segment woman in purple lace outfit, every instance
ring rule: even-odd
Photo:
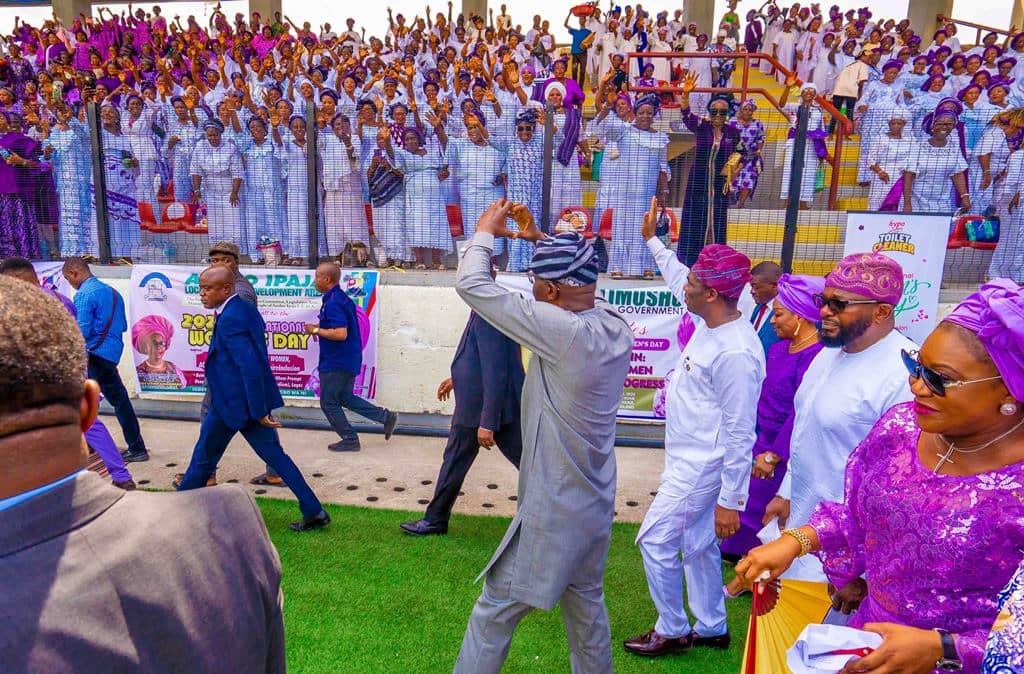
[[[944,638],[965,672],[980,672],[989,631],[998,612],[997,596],[1016,571],[1024,545],[1024,327],[1024,291],[1011,281],[996,278],[960,304],[926,340],[919,354],[905,354],[915,401],[898,405],[888,410],[848,460],[844,504],[822,502],[806,527],[788,531],[776,542],[754,549],[737,567],[737,573],[752,583],[766,570],[771,579],[780,576],[798,556],[809,551],[821,558],[830,581],[839,588],[862,576],[868,580],[868,593],[849,625],[882,634],[884,643],[870,655],[851,661],[843,672],[893,671],[923,673],[935,670],[940,660],[949,658],[943,647]]]

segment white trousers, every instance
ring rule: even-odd
[[[721,485],[717,485],[712,489],[689,493],[686,497],[671,496],[659,491],[646,515],[636,540],[642,555],[650,594],[659,614],[655,629],[659,635],[668,638],[677,638],[695,631],[701,636],[718,636],[726,633],[727,625],[720,551],[714,528],[714,513]],[[684,575],[687,589],[687,604],[696,621],[692,627],[683,602],[683,585]]]

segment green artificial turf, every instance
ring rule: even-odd
[[[282,562],[289,672],[296,674],[399,673],[422,674],[450,672],[457,656],[466,622],[481,586],[473,581],[490,557],[508,525],[508,518],[455,515],[446,537],[413,538],[399,531],[399,522],[418,518],[421,514],[346,506],[327,506],[334,522],[328,529],[299,535],[287,530],[286,524],[299,516],[295,503],[262,498],[259,503]],[[728,601],[732,646],[727,652],[699,648],[686,654],[647,660],[624,652],[620,642],[650,629],[657,617],[648,593],[640,555],[633,542],[638,528],[636,524],[615,524],[605,580],[606,601],[610,612],[615,672],[736,674],[739,670],[750,605],[749,599]],[[569,673],[567,645],[558,608],[551,612],[533,611],[517,628],[504,673]]]

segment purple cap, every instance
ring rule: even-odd
[[[896,305],[902,297],[904,283],[903,271],[898,262],[880,253],[855,253],[842,258],[825,279],[825,287],[847,291],[875,301]]]
[[[1019,285],[1008,279],[997,278],[981,286],[979,290],[960,303],[944,321],[960,325],[976,335],[992,359],[1010,393],[1019,401],[1024,401],[1024,293]]]

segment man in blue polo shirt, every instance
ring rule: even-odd
[[[571,77],[579,84],[581,88],[585,86],[585,81],[587,54],[587,48],[583,43],[593,32],[586,28],[586,17],[582,16],[578,17],[579,28],[572,28],[569,24],[571,13],[565,19],[564,26],[572,37],[570,52],[571,56]]]
[[[323,262],[317,268],[315,274],[315,286],[323,295],[318,324],[305,324],[306,332],[319,338],[319,373],[321,386],[320,405],[328,420],[342,440],[328,446],[331,451],[358,451],[360,447],[358,436],[343,413],[346,408],[366,418],[383,424],[385,440],[390,438],[397,424],[398,415],[356,396],[353,391],[355,378],[359,375],[362,363],[362,344],[355,304],[340,286],[341,270],[335,262]]]
[[[73,300],[77,313],[77,320],[85,342],[88,354],[87,365],[89,378],[98,382],[101,392],[112,405],[128,446],[121,456],[127,462],[147,461],[149,457],[145,443],[141,435],[140,426],[129,396],[118,371],[118,365],[123,349],[123,334],[127,328],[124,300],[116,290],[93,276],[87,263],[80,257],[67,258],[62,270],[63,276],[77,291]]]

